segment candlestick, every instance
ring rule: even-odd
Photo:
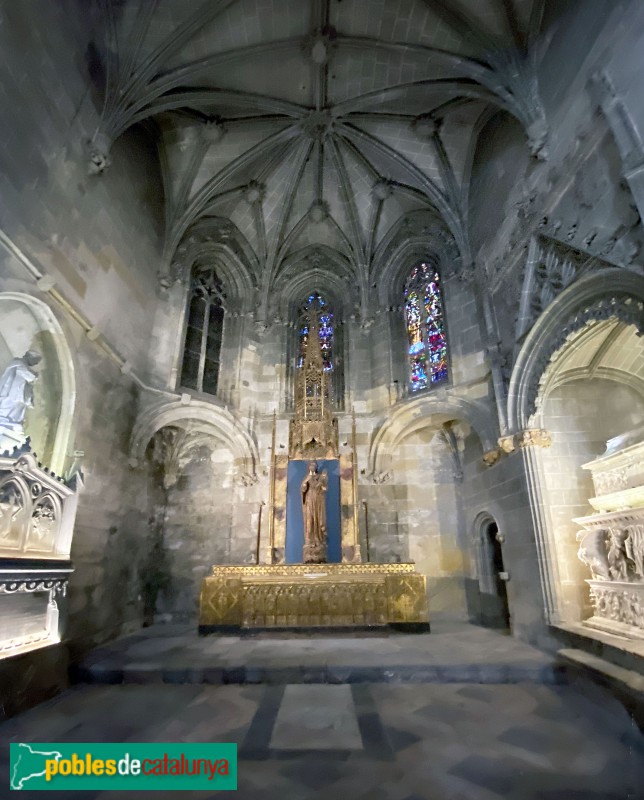
[[[354,553],[359,552],[358,545],[358,495],[357,472],[358,467],[357,456],[356,431],[355,410],[354,405],[352,408],[352,455],[353,467],[352,471],[354,522],[354,538],[353,536]]]
[[[274,517],[276,466],[275,460],[276,456],[276,413],[274,410],[273,417],[271,453],[270,483],[269,492],[269,545],[271,564],[272,562],[274,547]]]
[[[256,554],[256,564],[259,564],[260,554],[260,540],[261,534],[262,512],[264,505],[265,507],[265,502],[261,500],[259,507],[257,529]]]

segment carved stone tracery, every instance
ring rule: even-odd
[[[71,533],[64,521],[63,508],[67,503],[76,501],[74,489],[39,465],[33,453],[27,452],[14,457],[0,456],[0,551],[7,555],[20,556],[27,554],[69,554],[68,546],[71,542]]]
[[[558,353],[562,352],[566,341],[582,330],[585,326],[611,319],[616,319],[627,325],[635,325],[639,335],[644,334],[644,302],[628,294],[616,294],[603,297],[579,309],[568,323],[553,333],[548,349],[541,353],[536,367],[531,370],[527,391],[528,414],[533,415],[539,408],[543,399],[541,389],[545,383],[550,364],[557,359]]]

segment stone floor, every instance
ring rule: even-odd
[[[0,725],[0,798],[9,797],[8,743],[13,742],[236,742],[239,754],[239,791],[228,796],[244,799],[281,800],[500,800],[633,800],[644,797],[644,739],[626,711],[606,690],[570,673],[553,672],[550,658],[508,637],[479,629],[446,626],[429,642],[420,637],[290,639],[222,637],[197,640],[185,631],[154,629],[95,652],[87,663],[122,672],[120,685],[78,685],[53,700]],[[135,800],[176,800],[180,792],[76,792],[73,800],[131,798]],[[227,669],[238,670],[241,657],[249,658],[249,673],[228,673],[228,677],[251,677],[251,682],[208,686],[205,679],[221,678]],[[251,684],[261,673],[275,678],[286,663],[297,680]],[[335,683],[309,682],[311,668],[318,675],[322,665],[335,671]],[[377,667],[381,659],[393,675],[377,674],[374,683],[363,670]],[[194,673],[181,675],[194,683],[170,683],[192,658]],[[455,680],[470,657],[471,676]],[[194,792],[191,798],[215,798],[212,792]],[[432,673],[418,672],[425,657]],[[342,682],[342,669],[353,681]],[[303,657],[309,665],[296,669]]]
[[[263,800],[340,800],[554,800],[634,800],[644,795],[644,749],[641,736],[620,704],[593,684],[541,685],[532,683],[487,685],[457,684],[386,684],[247,686],[159,685],[81,686],[0,726],[0,787],[8,787],[8,743],[12,741],[73,742],[130,741],[202,742],[231,741],[239,744],[239,790],[230,797]],[[76,792],[73,800],[131,798],[135,800],[176,800],[180,793]],[[193,799],[215,797],[214,793],[191,792]],[[10,797],[8,790],[1,789],[0,797]],[[49,797],[61,797],[60,792],[47,792]],[[37,795],[25,790],[19,797]]]
[[[398,681],[503,683],[530,680],[549,683],[558,680],[559,667],[550,656],[507,635],[465,623],[434,622],[431,634],[404,634],[303,636],[266,634],[197,637],[193,626],[157,625],[93,651],[76,672],[76,680],[93,683],[264,683],[281,684],[306,682],[315,683],[392,682]]]

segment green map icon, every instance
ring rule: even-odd
[[[21,790],[24,786],[31,778],[44,776],[46,761],[54,759],[57,760],[63,756],[59,751],[42,751],[34,749],[29,744],[21,743],[17,745],[18,754],[13,766],[10,779],[11,790]]]

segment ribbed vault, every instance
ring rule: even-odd
[[[533,72],[531,43],[539,29],[543,0],[274,0],[271,9],[259,0],[150,0],[122,3],[110,0],[104,7],[107,38],[104,55],[107,82],[102,124],[94,143],[106,149],[129,126],[153,119],[164,173],[166,204],[166,262],[168,266],[188,233],[207,218],[228,219],[247,246],[246,270],[255,275],[267,315],[269,296],[295,253],[327,249],[338,254],[339,263],[350,262],[359,298],[372,285],[374,257],[403,217],[424,211],[438,216],[455,243],[462,269],[470,264],[467,230],[467,167],[479,118],[493,107],[504,109],[523,123],[529,145],[537,155],[543,146],[546,129]]]

